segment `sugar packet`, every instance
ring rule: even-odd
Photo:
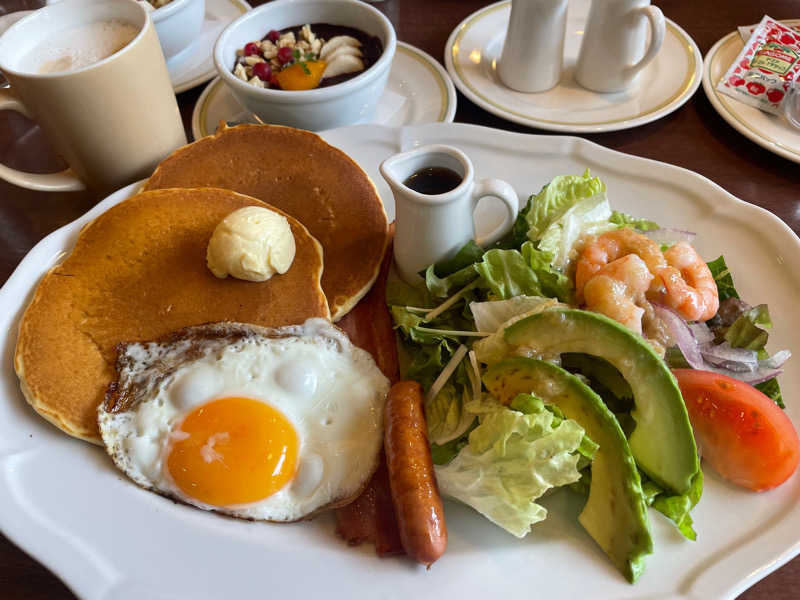
[[[783,101],[791,91],[795,82],[800,75],[800,31],[779,22],[765,15],[753,31],[739,54],[717,86],[718,91],[752,106],[774,114],[784,113]]]

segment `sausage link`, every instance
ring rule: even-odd
[[[399,526],[401,542],[407,554],[416,561],[429,566],[443,554],[447,544],[447,534],[442,503],[435,477],[430,449],[428,443],[421,385],[414,381],[400,381],[390,388],[385,415],[385,449],[391,494]]]

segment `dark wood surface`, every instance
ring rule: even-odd
[[[783,219],[796,233],[800,233],[800,166],[758,147],[729,126],[713,109],[701,88],[682,108],[654,123],[626,131],[583,136],[593,141],[616,150],[681,166],[704,175],[743,200],[764,207]],[[45,235],[83,214],[100,199],[91,193],[42,193],[25,190],[0,181],[0,284],[6,280],[26,253]],[[796,0],[765,0],[757,3],[744,0],[692,0],[655,0],[664,13],[691,35],[704,55],[717,40],[740,25],[758,22],[765,13],[777,19],[800,18],[800,3]],[[441,61],[447,37],[458,22],[488,2],[477,0],[388,0],[375,5],[391,19],[401,40],[421,48]],[[75,597],[55,576],[0,534],[0,599],[55,599]],[[0,110],[0,163],[26,170],[46,173],[60,167],[60,160],[50,152],[37,127],[18,115]],[[754,600],[800,598],[800,556],[741,594],[741,599]],[[487,113],[459,94],[456,120],[520,132],[547,133],[510,123]],[[186,129],[190,133],[191,112],[203,86],[178,95]],[[37,0],[4,0],[0,5],[0,14],[37,6]]]

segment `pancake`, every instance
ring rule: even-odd
[[[210,186],[229,189],[255,197],[279,208],[302,222],[323,247],[325,267],[322,282],[334,322],[345,315],[368,290],[376,278],[387,243],[387,218],[380,199],[371,180],[357,164],[344,153],[328,144],[314,133],[285,127],[266,125],[242,125],[232,128],[223,127],[214,135],[203,138],[176,151],[162,162],[146,184],[145,189]]]
[[[109,383],[115,379],[116,347],[118,343],[156,339],[181,328],[209,322],[234,321],[272,327],[301,323],[311,317],[331,317],[321,288],[322,252],[319,244],[299,222],[287,215],[296,243],[296,257],[287,272],[260,283],[215,277],[205,265],[206,247],[216,225],[230,212],[247,205],[267,206],[258,200],[226,190],[208,188],[160,190],[141,193],[115,206],[84,227],[71,254],[44,276],[21,320],[14,363],[25,397],[38,413],[70,435],[101,444],[97,423],[97,410]]]

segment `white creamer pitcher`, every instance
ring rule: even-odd
[[[644,67],[655,58],[663,43],[665,34],[665,19],[659,8],[650,5],[650,0],[592,0],[591,6],[575,70],[575,79],[582,86],[590,90],[603,93],[623,91],[630,86]],[[647,26],[648,22],[650,26],[650,42],[647,41]]]
[[[483,179],[476,182],[472,163],[466,155],[456,148],[444,145],[430,145],[389,157],[380,166],[380,172],[394,193],[396,212],[394,247],[394,257],[401,277],[409,283],[415,284],[421,282],[418,273],[433,263],[450,258],[466,243],[475,238],[474,212],[479,200],[484,197],[495,197],[503,202],[507,211],[505,220],[489,234],[475,241],[482,246],[494,243],[510,230],[518,213],[519,202],[516,192],[508,183],[497,179]],[[441,167],[454,171],[462,179],[455,188],[444,193],[426,194],[410,189],[405,182],[421,169]]]

